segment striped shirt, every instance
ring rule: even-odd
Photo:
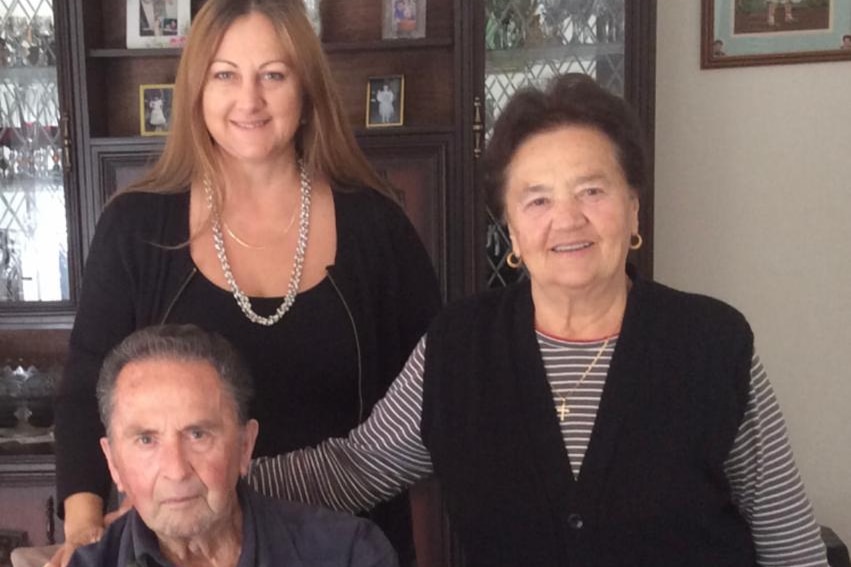
[[[420,436],[425,350],[425,337],[418,344],[401,373],[375,408],[367,421],[344,438],[329,439],[316,447],[253,460],[248,481],[262,493],[354,512],[367,509],[399,492],[433,472],[430,456]],[[752,362],[749,400],[732,449],[725,462],[725,472],[730,484],[733,500],[749,525],[756,549],[758,564],[764,566],[827,567],[826,552],[791,451],[782,414],[759,358],[754,354]],[[595,342],[573,342],[554,338],[538,333],[538,341],[558,416],[564,404],[567,410],[560,426],[574,476],[578,476],[590,438],[617,337]]]

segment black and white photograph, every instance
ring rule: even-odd
[[[140,135],[145,136],[153,136],[166,135],[170,128],[173,94],[173,85],[169,84],[140,85]]]
[[[127,0],[127,28],[126,35],[128,48],[175,48],[182,47],[188,32],[191,17],[190,0]]]
[[[390,76],[369,77],[367,84],[366,127],[371,128],[395,126],[403,126],[404,118],[404,75],[388,75]]]

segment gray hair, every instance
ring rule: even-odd
[[[205,331],[195,325],[182,325],[163,325],[144,328],[129,335],[110,352],[102,365],[96,391],[101,420],[108,433],[114,406],[114,392],[118,376],[124,367],[133,362],[155,359],[206,363],[214,368],[224,389],[230,396],[235,405],[238,419],[242,425],[249,419],[249,404],[253,395],[253,385],[250,372],[239,354],[229,342],[218,334]]]

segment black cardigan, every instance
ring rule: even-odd
[[[60,505],[69,494],[84,491],[106,496],[111,482],[97,439],[103,434],[94,393],[99,369],[106,352],[134,330],[163,320],[196,270],[185,243],[188,237],[189,192],[175,194],[126,193],[111,202],[102,213],[88,258],[81,296],[70,344],[69,354],[56,401],[57,494]],[[372,190],[334,191],[337,234],[337,257],[328,272],[336,290],[351,311],[360,351],[361,387],[366,418],[373,404],[382,397],[440,305],[439,289],[432,265],[416,232],[399,207]],[[334,356],[333,352],[317,352],[317,356]],[[322,329],[313,328],[304,333],[322,333]],[[322,419],[318,414],[303,419]]]
[[[630,293],[621,332],[612,360],[596,421],[579,479],[573,479],[534,331],[534,311],[528,282],[466,300],[443,310],[428,332],[421,434],[447,498],[450,517],[461,538],[470,565],[753,566],[755,559],[749,529],[732,502],[723,467],[746,407],[753,343],[751,331],[741,314],[715,299],[679,292],[651,282],[636,280]]]

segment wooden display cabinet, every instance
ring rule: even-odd
[[[41,546],[56,543],[62,541],[62,523],[55,517],[54,474],[53,455],[9,455],[0,453],[0,531],[10,543]]]

